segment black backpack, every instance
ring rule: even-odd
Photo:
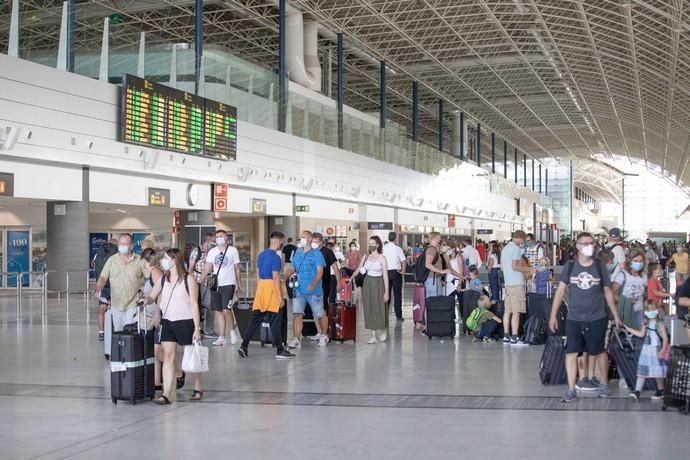
[[[94,263],[94,271],[97,278],[102,271],[105,264],[109,258],[118,253],[118,248],[113,243],[107,242],[101,246],[97,253]]]
[[[421,284],[425,282],[430,274],[430,270],[426,266],[426,256],[428,248],[418,257],[413,270],[413,274],[415,282]],[[432,266],[437,262],[440,256],[438,249],[437,248],[437,253],[432,262]]]

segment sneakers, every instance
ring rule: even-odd
[[[629,395],[630,398],[636,401],[639,401],[640,397],[640,392],[638,391],[633,391],[635,392],[631,392]]]
[[[99,331],[98,336],[98,340],[100,341],[104,341],[104,333],[103,331]]]
[[[492,343],[496,341],[493,338],[489,337],[485,337],[481,340],[483,340],[483,343]]]
[[[234,345],[239,341],[240,335],[237,329],[237,328],[230,330],[230,341],[231,345]]]
[[[477,343],[482,341],[482,339],[477,337],[474,337],[472,341],[472,343]]]
[[[597,389],[597,397],[600,398],[608,398],[610,393],[608,384],[600,384]]]
[[[654,400],[660,400],[664,398],[664,390],[657,390],[654,395],[651,396],[651,399]]]
[[[278,360],[288,360],[292,359],[296,356],[295,355],[287,350],[283,349],[282,350],[276,353],[275,359]]]
[[[248,358],[248,352],[247,348],[241,347],[238,349],[238,353],[241,358]]]
[[[589,381],[596,387],[598,387],[601,383],[598,378],[594,377]]]
[[[216,341],[212,342],[213,347],[214,346],[223,347],[225,346],[227,342],[225,338],[223,337],[219,337]]]
[[[504,336],[503,341],[502,339],[503,344],[510,344],[511,342],[511,337],[509,335],[505,335],[507,336]]]
[[[564,395],[561,399],[561,402],[565,403],[569,403],[573,402],[577,400],[577,394],[575,390],[571,390],[569,389]]]
[[[528,346],[529,344],[521,339],[514,337],[511,341],[511,345],[514,346]]]
[[[595,385],[593,381],[589,379],[585,378],[586,379],[582,379],[577,382],[575,388],[580,391],[596,391],[599,385]]]
[[[321,335],[320,339],[319,337],[318,346],[321,347],[325,347],[328,343],[330,340],[327,335]]]
[[[308,337],[311,342],[318,342],[320,339],[322,334],[318,333],[316,335]]]
[[[301,347],[301,339],[296,337],[294,337],[289,341],[288,342],[288,347],[292,349],[299,348]]]

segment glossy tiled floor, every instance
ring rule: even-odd
[[[251,345],[249,359],[241,362],[234,347],[211,350],[211,372],[205,376],[206,400],[201,403],[182,402],[190,395],[187,389],[179,393],[180,402],[170,406],[112,404],[109,397],[108,372],[96,334],[94,305],[87,307],[82,297],[72,297],[70,305],[50,299],[46,318],[41,316],[40,298],[25,298],[20,320],[16,320],[15,298],[0,298],[0,459],[57,458],[107,459],[140,458],[300,458],[361,459],[461,458],[468,455],[478,458],[583,459],[686,458],[690,447],[690,417],[660,410],[660,403],[631,403],[617,387],[609,401],[583,397],[578,403],[564,407],[558,400],[564,388],[540,386],[537,373],[541,347],[517,349],[497,344],[472,344],[468,338],[431,342],[414,329],[410,319],[391,328],[391,340],[386,344],[367,345],[360,315],[359,343],[331,344],[324,350],[306,343],[293,362],[274,361],[272,349]]]

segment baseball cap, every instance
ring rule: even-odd
[[[621,232],[619,228],[611,228],[609,232],[609,237],[614,238],[620,238],[621,236]]]

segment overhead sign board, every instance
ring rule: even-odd
[[[165,207],[170,207],[170,189],[148,188],[148,206]]]

